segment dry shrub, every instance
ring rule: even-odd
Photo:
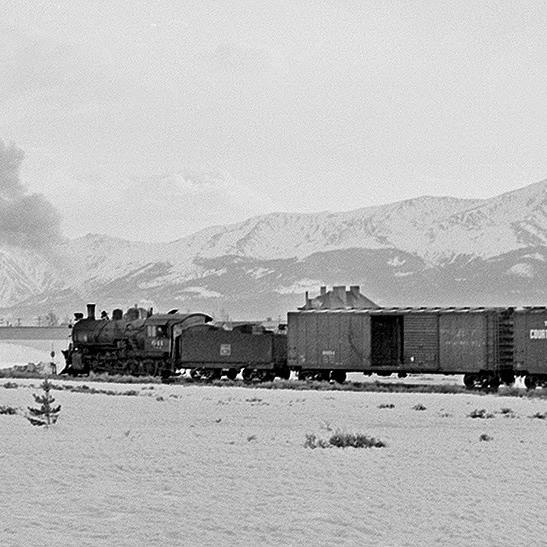
[[[482,443],[482,441],[487,442],[493,440],[493,437],[492,437],[485,433],[484,433],[480,435],[479,439]]]
[[[377,408],[382,409],[391,409],[395,408],[395,405],[391,403],[383,403],[377,406],[379,407]]]
[[[326,440],[319,438],[314,434],[305,434],[306,439],[304,443],[304,448],[308,448],[312,449],[319,448],[329,448],[329,444]]]
[[[330,444],[336,447],[373,448],[371,447],[380,448],[385,447],[385,443],[372,437],[362,434],[340,433],[335,433],[329,440]]]
[[[52,389],[63,390],[75,393],[100,394],[108,395],[113,396],[139,396],[140,392],[136,390],[118,391],[103,389],[98,389],[84,385],[72,385],[66,384],[64,385],[60,384],[58,385],[52,384]]]
[[[90,381],[108,383],[120,383],[131,384],[135,383],[144,384],[156,384],[161,383],[161,377],[157,376],[135,376],[118,374],[114,375],[110,375],[106,373],[96,373],[90,372],[87,378]]]
[[[18,414],[18,409],[14,407],[0,405],[0,415],[14,415]]]
[[[318,448],[330,448],[334,447],[343,448],[349,447],[356,448],[381,448],[387,445],[382,441],[363,434],[357,434],[342,432],[336,432],[327,440],[318,437],[314,434],[306,434],[306,438],[304,443],[304,447],[313,449]]]
[[[499,413],[505,417],[506,418],[515,418],[518,416],[517,415],[511,408],[505,407],[500,409]]]
[[[467,417],[474,418],[487,419],[494,418],[494,414],[490,413],[487,412],[486,409],[475,409],[467,415],[469,416]]]
[[[418,411],[425,411],[426,409],[426,408],[423,404],[419,403],[413,407],[413,410]]]
[[[547,412],[542,413],[538,412],[536,412],[536,413],[530,416],[530,418],[541,419],[545,420],[547,417]]]

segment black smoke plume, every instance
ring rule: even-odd
[[[0,242],[16,246],[43,249],[47,248],[61,240],[60,221],[60,215],[53,205],[41,194],[29,193],[20,179],[20,169],[25,153],[12,143],[7,145],[0,139]]]

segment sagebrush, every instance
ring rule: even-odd
[[[304,447],[313,449],[318,448],[330,448],[334,447],[343,448],[349,447],[356,448],[381,448],[387,446],[384,442],[368,435],[358,433],[336,432],[328,440],[317,437],[315,434],[306,434],[306,438],[304,443]]]

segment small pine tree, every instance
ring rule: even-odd
[[[41,395],[33,394],[36,403],[40,404],[40,408],[27,407],[29,412],[26,417],[32,425],[39,426],[43,426],[47,427],[52,424],[56,423],[59,413],[61,409],[61,405],[53,406],[55,400],[50,393],[52,386],[47,377],[41,385],[41,389],[45,392]]]

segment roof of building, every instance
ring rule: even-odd
[[[310,299],[306,292],[306,304],[298,309],[301,310],[319,310],[326,309],[330,310],[339,309],[369,309],[378,308],[379,306],[367,297],[360,293],[360,287],[357,285],[350,286],[348,291],[344,285],[340,286],[335,286],[328,292],[325,285],[320,288],[320,295]]]

